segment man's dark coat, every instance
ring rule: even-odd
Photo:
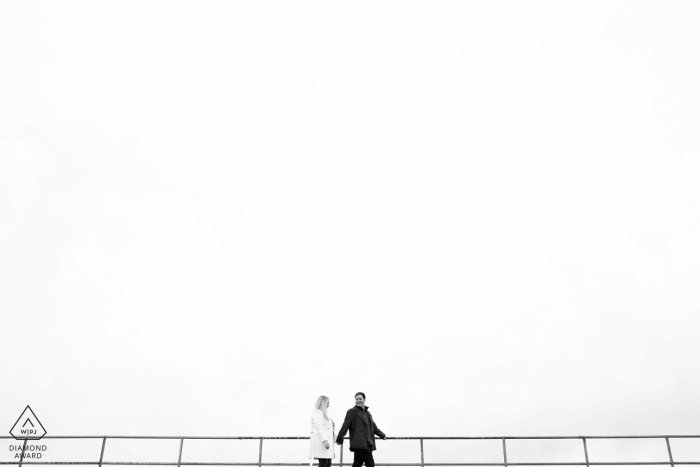
[[[375,424],[369,411],[356,406],[347,411],[344,422],[337,436],[336,442],[341,445],[344,437],[349,428],[350,434],[350,451],[354,451],[358,449],[370,450],[371,451],[376,450],[376,444],[374,438],[375,434],[381,438],[387,437]]]

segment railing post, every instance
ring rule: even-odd
[[[670,438],[666,437],[666,441],[669,457],[671,467],[674,467],[674,461],[672,455],[669,439]]]
[[[184,438],[181,438],[180,443],[178,461],[178,467],[181,467],[182,452],[183,450]]]
[[[261,436],[260,440],[259,451],[259,458],[258,467],[261,467],[262,465],[262,455],[263,443],[263,439]]]
[[[20,457],[20,460],[18,466],[21,467],[22,465],[23,460],[25,451],[26,449],[27,441],[28,441],[25,437],[24,441]],[[26,422],[25,423],[26,425]]]
[[[421,458],[421,467],[424,467],[424,451],[423,438],[420,439]]]
[[[506,439],[502,437],[503,452],[504,464],[503,462],[504,467],[506,467],[508,466],[506,448]]]
[[[107,437],[104,437],[103,440],[99,462],[99,467],[102,467],[102,465],[104,454],[106,442]]]
[[[584,450],[585,457],[586,467],[590,467],[589,464],[589,459],[587,449],[586,437],[582,437]]]

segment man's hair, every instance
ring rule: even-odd
[[[359,395],[362,395],[363,399],[366,399],[366,395],[362,392],[357,392],[355,395],[356,398],[358,394]]]

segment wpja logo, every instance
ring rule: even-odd
[[[9,450],[15,452],[14,459],[41,459],[42,452],[46,451],[46,445],[27,444],[27,440],[39,440],[47,433],[43,426],[29,406],[27,406],[18,419],[10,431],[10,433],[15,439],[24,441],[23,445],[9,445]]]

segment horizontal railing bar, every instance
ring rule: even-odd
[[[673,467],[677,465],[700,466],[700,461],[674,461],[671,455],[669,439],[691,438],[700,439],[700,435],[623,435],[605,436],[523,436],[501,437],[421,436],[399,437],[387,437],[386,440],[421,440],[421,462],[379,463],[374,465],[385,467],[446,467],[450,466],[477,467],[554,467],[573,466],[577,467],[606,466],[668,466]],[[45,436],[39,440],[18,440],[10,436],[0,436],[0,439],[9,439],[24,443],[22,454],[29,453],[25,450],[28,441],[32,441],[34,445],[45,439],[102,439],[102,452],[99,462],[51,461],[35,461],[33,455],[22,456],[18,466],[26,465],[97,466],[166,466],[170,467],[227,466],[246,466],[271,467],[275,466],[306,467],[309,463],[269,462],[262,462],[262,450],[263,440],[309,440],[308,436],[167,436],[94,436],[62,436]],[[590,462],[587,454],[585,462],[508,462],[505,456],[505,440],[583,440],[584,446],[589,439],[665,439],[669,450],[669,461]],[[180,457],[182,453],[182,443],[186,440],[259,440],[261,449],[259,461],[245,462],[181,462],[181,458],[171,462],[139,462],[119,461],[108,462],[103,461],[104,445],[107,439],[160,440],[180,440]],[[504,455],[503,462],[461,462],[439,463],[423,462],[423,440],[499,440],[503,441]],[[0,461],[0,465],[18,465],[18,460],[13,461]],[[311,463],[310,467],[319,465]]]
[[[501,463],[485,463],[487,462],[475,463],[460,462],[452,463],[433,463],[425,462],[424,464],[418,463],[376,463],[377,466],[417,466],[421,465],[430,466],[504,466],[507,464]],[[585,462],[550,462],[546,463],[536,462],[522,462],[518,463],[508,462],[507,466],[563,466],[561,465],[582,466],[587,465]],[[205,463],[183,462],[179,465],[202,466],[239,466],[258,465],[258,462],[223,462]],[[610,466],[621,465],[671,465],[671,462],[590,462],[588,465]],[[97,462],[27,461],[22,464],[43,465],[97,465]],[[102,462],[103,465],[143,465],[166,466],[178,465],[176,462]],[[263,462],[262,465],[271,466],[308,466],[308,463],[267,463]],[[700,461],[694,461],[690,462],[675,462],[672,464],[691,465],[700,465]],[[0,465],[14,465],[18,462],[1,461]]]
[[[642,439],[685,438],[700,438],[700,435],[633,435],[629,436],[530,436],[466,437],[424,436],[392,437],[386,437],[387,440],[498,440],[504,439],[509,440],[534,440],[551,439],[555,440],[562,439]],[[46,435],[40,439],[101,439],[105,438],[110,439],[174,439],[178,440],[183,439],[212,439],[235,440],[257,440],[261,439],[274,440],[308,440],[309,436],[126,436],[118,435],[112,436],[108,435],[94,436],[50,436]],[[0,436],[0,439],[13,439],[13,436]],[[31,441],[40,441],[38,440],[28,440]]]
[[[403,463],[375,463],[376,466],[465,466],[504,466],[507,464],[501,463],[467,463],[463,462],[451,463]],[[200,465],[223,466],[253,466],[257,465],[270,466],[294,466],[305,467],[309,465],[308,463],[270,463],[264,462],[260,464],[257,462],[237,462],[233,463],[183,463],[180,465]],[[619,465],[670,465],[670,462],[599,462],[595,463],[591,462],[590,465],[610,466]],[[29,461],[22,464],[43,465],[98,465],[98,462],[35,462]],[[103,462],[102,465],[143,465],[166,466],[176,466],[178,463],[158,463],[136,462]],[[521,466],[548,466],[571,465],[586,465],[586,463],[514,463],[508,462],[508,466],[512,465]],[[674,462],[674,464],[689,465],[700,465],[700,461],[695,462]],[[12,462],[2,461],[0,465],[16,465],[18,462]]]

